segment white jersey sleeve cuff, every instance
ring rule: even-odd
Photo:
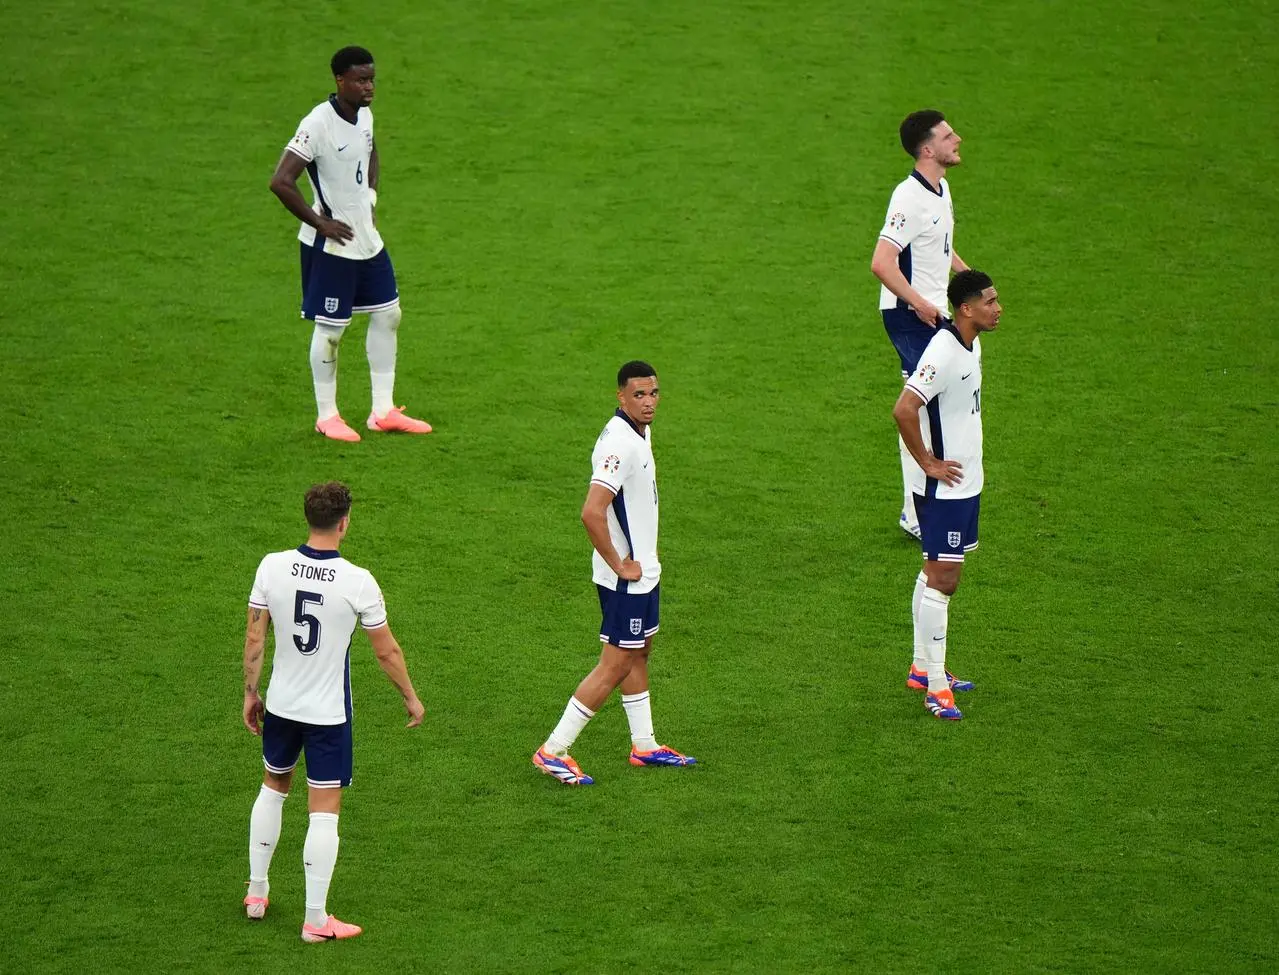
[[[305,154],[290,144],[286,148],[287,151],[304,160],[305,162],[310,163],[314,161],[314,157]]]
[[[620,487],[598,478],[592,478],[591,483],[601,485],[607,489],[615,496],[621,491]]]
[[[905,388],[910,390],[918,396],[926,406],[930,401],[930,397],[917,387],[908,381],[905,386]]]
[[[878,239],[886,240],[895,245],[900,250],[904,250],[906,245],[898,241],[887,234],[881,233]]]

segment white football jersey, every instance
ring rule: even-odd
[[[320,551],[304,545],[296,549],[268,554],[259,564],[248,605],[270,610],[275,637],[272,671],[265,702],[266,709],[277,716],[316,725],[340,725],[351,718],[351,695],[349,675],[349,646],[357,620],[367,631],[387,624],[387,616],[380,588],[371,573],[343,559],[336,550]]]
[[[913,172],[894,189],[880,238],[890,241],[900,249],[898,265],[906,279],[923,297],[944,313],[947,306],[947,293],[954,240],[954,220],[952,200],[947,180],[940,179],[940,191],[936,191],[918,171]],[[886,287],[881,286],[880,310],[906,306]]]
[[[330,239],[324,241],[324,252],[351,259],[366,259],[374,257],[383,249],[383,242],[373,222],[372,200],[369,194],[368,169],[373,147],[373,117],[369,107],[360,107],[354,125],[338,114],[335,95],[315,107],[301,122],[287,149],[305,161],[314,199],[313,209],[329,218],[344,222],[354,230],[355,237],[342,244]],[[316,230],[308,224],[302,223],[297,239],[308,245],[314,244]]]
[[[923,470],[915,466],[912,490],[920,495],[942,499],[970,498],[980,494],[984,483],[981,408],[981,351],[979,338],[975,337],[971,348],[967,347],[951,322],[942,320],[920,359],[918,368],[906,382],[906,386],[920,396],[926,404],[922,431],[925,444],[937,458],[958,461],[962,466],[962,479],[955,487],[924,476]]]
[[[616,495],[607,513],[608,526],[611,540],[618,554],[638,562],[643,572],[640,580],[627,583],[627,592],[638,594],[651,592],[659,583],[661,568],[657,553],[658,513],[659,508],[655,465],[651,445],[651,425],[641,434],[635,424],[619,409],[606,425],[596,442],[592,457],[593,470],[591,483],[603,485]],[[593,581],[613,591],[617,588],[618,578],[598,552],[593,551]]]

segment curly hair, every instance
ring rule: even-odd
[[[307,523],[312,529],[327,530],[335,528],[351,509],[352,499],[349,488],[343,483],[335,481],[314,485],[306,492],[304,503],[304,511]]]

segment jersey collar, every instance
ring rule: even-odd
[[[918,170],[912,170],[910,176],[915,179],[931,193],[936,196],[941,197],[943,194],[940,184],[936,189]]]
[[[619,407],[615,412],[615,416],[622,418],[635,433],[643,439],[647,439],[645,434],[635,422]]]
[[[356,118],[352,120],[345,117],[339,107],[336,94],[330,94],[328,98],[328,102],[337,116],[348,124],[355,125],[358,121],[358,108],[356,114]]]
[[[973,348],[970,344],[966,343],[951,319],[941,318],[938,323],[937,330],[950,332],[956,339],[967,351],[972,352]]]
[[[297,551],[306,557],[317,560],[323,560],[340,558],[340,554],[338,550],[319,550],[304,544],[298,547]]]

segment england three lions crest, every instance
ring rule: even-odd
[[[632,618],[629,622],[629,628],[632,635],[640,635],[642,631],[643,622],[642,618]]]
[[[947,535],[947,541],[950,548],[959,548],[961,541],[961,533],[957,531],[950,531]]]

